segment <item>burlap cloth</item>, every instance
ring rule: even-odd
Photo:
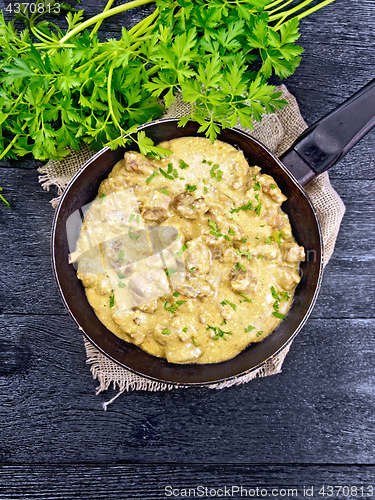
[[[257,123],[253,131],[241,128],[259,140],[278,156],[282,154],[307,127],[300,113],[297,102],[284,85],[277,89],[283,91],[283,97],[290,103],[285,108],[271,115],[264,115],[261,123]],[[125,369],[113,362],[94,347],[89,341],[84,338],[88,364],[90,364],[93,377],[98,380],[100,384],[96,391],[97,395],[111,386],[119,391],[116,396],[102,406],[104,408],[125,391],[136,390],[158,391],[177,388],[177,386],[155,382],[135,374]],[[325,266],[333,253],[336,240],[345,209],[343,202],[330,183],[328,173],[324,173],[309,183],[306,189],[317,211],[322,228],[325,251]],[[51,201],[53,208],[57,207],[60,197],[74,174],[93,153],[87,147],[83,147],[79,152],[74,152],[61,162],[51,160],[45,165],[39,169],[40,175],[39,180],[43,188],[48,190],[52,185],[57,187],[58,197]],[[256,377],[263,377],[279,373],[291,345],[290,343],[284,350],[257,369],[238,378],[220,383],[209,385],[210,389],[219,389],[248,382]],[[178,98],[165,113],[164,118],[181,117],[190,113],[190,106]]]

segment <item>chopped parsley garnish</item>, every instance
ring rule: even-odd
[[[132,233],[132,228],[130,228],[128,234],[130,238],[134,241],[137,241],[141,235],[137,234]]]
[[[277,186],[276,185],[272,183],[271,185],[270,183],[270,188],[273,189],[275,189]]]
[[[247,242],[247,238],[244,238],[240,240],[242,244],[243,243],[246,243]]]
[[[112,294],[109,298],[109,308],[113,308],[114,306],[114,302],[115,296],[114,298],[114,293],[113,293]],[[112,291],[113,292],[113,289]]]
[[[186,243],[176,252],[175,253],[176,256],[181,256],[188,248],[187,244]]]
[[[282,240],[285,236],[286,235],[279,231],[278,232],[275,239],[278,245],[280,246],[282,242]]]
[[[146,180],[146,184],[148,185],[153,179],[155,177],[159,175],[158,171],[155,170]]]
[[[208,188],[206,187],[203,188],[204,194],[207,194],[208,190]]]
[[[189,192],[195,192],[193,191],[197,190],[197,186],[195,185],[186,184],[186,190]]]
[[[228,233],[230,236],[235,236],[235,234],[236,234],[234,229],[230,227],[229,226]]]
[[[210,174],[211,178],[213,178],[217,181],[221,181],[223,173],[221,170],[218,170],[220,166],[218,164],[214,164],[210,170]],[[211,163],[209,162],[208,162],[209,164]]]
[[[162,188],[160,190],[161,193],[166,195],[169,196],[169,193],[166,189]]]
[[[214,334],[213,340],[217,340],[220,338],[224,338],[222,339],[227,340],[224,335],[232,335],[232,332],[226,332],[222,330],[218,327],[214,327],[209,325],[208,324],[206,330],[211,330],[213,331],[215,335]]]
[[[133,221],[135,217],[135,214],[133,213],[131,213],[128,221],[129,223]],[[124,227],[126,226],[121,226]]]
[[[265,241],[266,244],[272,244],[272,238],[273,237],[269,236],[268,237]]]
[[[251,201],[248,201],[246,205],[241,206],[237,208],[234,208],[230,210],[230,213],[238,213],[242,210],[246,211],[248,210],[252,210],[252,205]]]
[[[164,171],[160,166],[159,171],[165,178],[166,178],[170,180],[174,180],[178,175],[176,170],[174,168],[173,170],[173,165],[170,163],[169,162],[167,172]],[[177,175],[175,175],[176,173]]]
[[[173,274],[179,272],[176,269],[172,268],[167,268],[165,271],[165,274],[166,272],[167,276],[171,276]]]
[[[119,273],[117,273],[117,275],[120,280],[125,278],[126,276]]]
[[[257,259],[260,259],[265,257],[263,255],[259,255],[258,257],[257,255]]]
[[[120,281],[119,283],[118,281],[118,287],[120,288],[124,288],[125,286],[125,284],[124,283]]]
[[[196,342],[194,338],[195,337],[191,337],[191,340],[193,344],[195,347],[199,347],[199,346]]]
[[[240,303],[247,302],[251,303],[253,301],[250,299],[241,292],[240,293],[239,295],[242,297],[243,297],[244,300],[240,300]]]
[[[179,166],[182,170],[183,169],[189,168],[189,166],[184,160],[180,159],[179,162]]]
[[[261,187],[259,181],[256,181],[256,182],[253,187],[254,190],[256,191],[260,191]]]
[[[240,270],[245,271],[245,266],[239,262],[237,262],[235,266],[235,270],[242,269]]]
[[[168,306],[168,301],[166,301],[164,302],[164,306],[165,310],[169,311],[171,314],[175,314],[177,310],[178,307],[187,302],[185,301],[187,300],[178,300],[180,301],[176,301],[175,304],[172,304]]]
[[[236,306],[235,304],[230,302],[227,300],[223,300],[221,303],[221,305],[229,305],[235,312],[236,310]]]
[[[124,259],[125,254],[123,250],[120,250],[118,258],[119,262],[120,261]]]
[[[187,327],[185,327],[181,330],[185,333],[187,332]]]
[[[259,226],[262,228],[265,227],[265,224]]]
[[[258,337],[262,335],[263,333],[263,331],[258,331],[256,335],[256,337]]]
[[[230,239],[227,235],[223,235],[215,222],[214,222],[209,219],[208,220],[208,225],[210,226],[211,230],[210,229],[210,234],[218,238],[221,237],[229,241]]]
[[[171,294],[175,297],[179,297],[179,293],[177,292],[175,292]]]
[[[197,267],[191,267],[189,270],[190,273],[194,271],[196,268]]]
[[[279,303],[282,301],[287,301],[291,298],[290,297],[287,292],[283,292],[277,293],[274,287],[272,285],[271,288],[271,292],[272,296],[275,300],[275,301],[273,305],[274,311],[272,314],[277,318],[281,319],[285,319],[286,315],[279,312]]]
[[[246,256],[249,261],[252,257],[252,256],[249,251],[242,251],[238,249],[236,249],[237,254],[241,256]]]
[[[163,335],[171,335],[171,331],[168,329],[163,329],[162,332]]]
[[[101,203],[106,196],[104,193],[102,193],[99,198],[99,202]]]
[[[258,203],[256,207],[254,209],[255,213],[259,216],[260,216],[262,205],[262,203],[259,199],[259,194],[255,195],[256,200],[257,198]]]
[[[244,329],[246,333],[247,333],[255,329],[255,327],[251,325],[250,325]]]

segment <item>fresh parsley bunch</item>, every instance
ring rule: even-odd
[[[42,19],[44,6],[59,6],[59,11],[70,7],[55,0],[37,0],[34,14],[24,9],[21,16],[27,27],[18,34],[13,22],[6,23],[2,12],[0,16],[0,158],[16,158],[30,153],[38,160],[61,159],[69,154],[69,147],[77,151],[82,140],[98,150],[105,145],[115,148],[125,143],[140,125],[162,115],[161,97],[168,107],[179,92],[185,100],[191,104],[191,114],[179,120],[182,126],[190,119],[199,123],[201,130],[213,141],[222,127],[234,127],[238,121],[245,127],[252,128],[253,121],[260,121],[262,113],[271,113],[287,104],[267,81],[274,73],[283,79],[294,72],[299,63],[302,50],[297,44],[299,19],[335,0],[326,0],[296,15],[313,0],[306,0],[287,10],[290,0],[156,0],[154,12],[128,31],[124,27],[120,38],[101,41],[97,35],[101,22],[106,18],[126,10],[153,2],[153,0],[135,0],[114,8],[110,0],[102,13],[84,21],[84,11],[66,13],[67,29],[63,30],[51,22]],[[137,142],[143,154],[164,155],[143,133],[138,133]]]

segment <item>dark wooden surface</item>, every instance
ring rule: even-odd
[[[92,379],[86,360],[81,335],[66,313],[55,288],[50,265],[49,240],[53,211],[49,202],[56,194],[41,190],[34,162],[1,162],[0,185],[13,208],[0,207],[0,500],[33,498],[60,499],[83,498],[144,499],[165,498],[165,486],[218,488],[226,486],[298,488],[299,498],[303,498],[303,487],[315,486],[313,498],[323,498],[317,489],[323,485],[374,485],[375,439],[375,316],[374,301],[375,249],[374,197],[375,132],[371,131],[330,174],[332,183],[343,199],[347,208],[334,255],[326,269],[319,299],[309,320],[294,342],[280,374],[221,391],[197,388],[166,392],[132,392],[124,394],[104,412],[100,404],[115,395],[113,389],[95,397],[97,382]],[[284,82],[297,98],[304,118],[310,124],[344,100],[375,76],[375,3],[371,0],[338,0],[333,4],[301,22],[301,44],[305,50],[302,62],[294,75]],[[104,29],[115,37],[122,22],[128,26],[133,22],[133,14],[106,21]],[[83,2],[88,11],[95,13],[102,9],[104,1]],[[348,495],[341,492],[335,498],[360,498],[359,493]]]

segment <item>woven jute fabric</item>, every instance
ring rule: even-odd
[[[289,92],[283,85],[276,89],[283,92],[283,98],[288,101],[288,106],[273,114],[264,116],[261,122],[255,124],[254,130],[243,129],[239,124],[237,128],[245,131],[264,144],[274,153],[279,156],[291,146],[295,140],[307,127],[301,115],[295,98]],[[94,347],[85,337],[84,342],[87,355],[87,362],[91,367],[92,376],[100,382],[96,394],[113,387],[119,391],[114,398],[102,405],[104,409],[125,391],[134,390],[156,391],[169,390],[182,387],[169,384],[163,384],[137,375],[113,362]],[[333,252],[342,219],[345,211],[345,207],[341,199],[330,183],[328,173],[324,173],[309,183],[306,190],[316,208],[322,229],[325,251],[325,265],[327,264]],[[39,169],[39,180],[43,188],[48,190],[52,186],[57,187],[57,197],[50,202],[55,209],[63,192],[72,177],[84,163],[93,153],[87,146],[83,146],[78,152],[73,151],[70,155],[61,162],[52,160]],[[255,370],[236,378],[220,383],[209,385],[209,389],[218,389],[246,383],[257,377],[263,377],[279,373],[286,355],[292,344],[288,344],[282,351]],[[184,102],[178,95],[175,101],[164,114],[163,118],[181,117],[190,114],[190,105]]]

